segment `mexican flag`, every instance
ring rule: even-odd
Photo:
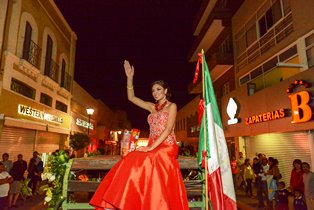
[[[229,158],[227,146],[222,127],[222,124],[216,100],[214,91],[204,53],[199,55],[202,59],[198,60],[203,63],[203,91],[204,109],[201,123],[199,141],[199,164],[203,163],[205,157],[207,160],[207,168],[205,168],[206,174],[208,179],[207,183],[208,187],[208,196],[213,210],[237,210],[236,200]]]

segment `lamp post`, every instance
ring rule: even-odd
[[[89,136],[90,119],[94,112],[94,109],[92,108],[87,108],[86,110],[87,112],[88,118],[89,116],[88,121],[88,132],[87,132]]]

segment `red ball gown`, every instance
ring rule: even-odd
[[[186,192],[179,165],[177,160],[178,154],[178,148],[175,137],[174,130],[157,148],[149,152],[141,152],[139,151],[131,152],[114,165],[102,181],[91,200],[90,203],[95,209],[114,208],[125,210],[189,210]],[[168,112],[162,110],[148,116],[148,122],[150,126],[150,130],[149,145],[153,143],[166,127],[168,116]]]

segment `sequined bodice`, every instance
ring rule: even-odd
[[[149,114],[147,119],[150,126],[150,133],[149,140],[150,138],[150,143],[154,142],[163,131],[165,128],[167,123],[168,117],[168,112],[166,111],[159,111],[159,112],[151,114]],[[174,144],[176,141],[174,132],[174,128],[169,135],[163,143],[170,144]]]

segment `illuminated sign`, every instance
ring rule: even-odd
[[[309,104],[311,99],[310,94],[308,91],[301,91],[296,93],[288,95],[291,105],[292,119],[292,123],[297,123],[306,122],[312,119],[313,113],[311,108]],[[291,93],[297,86],[301,86],[302,85],[306,88],[310,87],[311,85],[305,81],[301,80],[295,80],[289,87],[286,91],[287,93]]]
[[[76,121],[76,125],[83,127],[88,128],[92,130],[94,129],[92,128],[94,128],[92,123],[87,122],[81,119],[77,118]]]
[[[228,125],[235,124],[239,122],[239,119],[234,117],[236,116],[238,109],[238,107],[234,99],[232,98],[230,98],[227,106],[227,113],[230,119],[228,121]]]
[[[63,118],[50,114],[44,112],[31,107],[26,106],[21,104],[19,104],[18,107],[18,114],[19,114],[31,117],[42,120],[56,123],[60,123],[60,125],[63,121]]]
[[[284,109],[282,108],[271,112],[262,113],[262,114],[255,115],[245,118],[245,121],[246,125],[258,123],[263,122],[265,122],[282,118],[286,117],[287,115]]]

